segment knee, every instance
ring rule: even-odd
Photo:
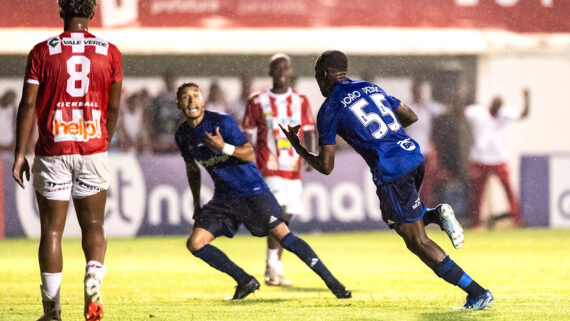
[[[406,245],[408,249],[414,252],[418,251],[422,251],[424,249],[428,246],[429,240],[426,236],[420,235],[415,235],[405,240],[406,241]]]
[[[186,244],[187,249],[191,252],[193,253],[197,251],[209,243],[200,238],[194,237],[192,237],[192,235],[189,237],[188,238]]]

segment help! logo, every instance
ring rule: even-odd
[[[85,121],[83,115],[85,111],[77,109],[78,110],[72,110],[72,120],[68,122],[63,120],[62,110],[56,110],[55,113],[53,123],[53,133],[55,142],[70,141],[82,141],[84,142],[94,138],[101,138],[101,129],[100,125],[101,115],[101,110],[92,110],[91,112],[92,116],[90,121]]]

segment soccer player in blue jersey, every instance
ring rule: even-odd
[[[193,255],[201,259],[216,269],[229,275],[238,283],[233,299],[242,299],[259,288],[258,281],[230,260],[222,251],[210,244],[217,236],[226,236],[232,238],[242,223],[253,236],[266,236],[270,234],[276,238],[284,248],[294,253],[318,275],[337,298],[351,298],[351,293],[332,274],[307,243],[290,232],[284,221],[282,210],[254,163],[255,159],[253,148],[235,121],[231,116],[204,110],[204,101],[199,86],[193,83],[185,83],[177,89],[177,105],[187,119],[178,129],[175,135],[176,142],[186,163],[186,171],[194,202],[194,227],[187,241],[187,247]],[[200,191],[201,179],[198,162],[205,168],[214,181],[214,195],[212,200],[202,207],[200,203]]]
[[[336,146],[336,134],[340,136],[360,154],[370,167],[380,202],[383,220],[403,238],[408,249],[414,253],[440,277],[468,293],[464,309],[480,310],[492,305],[493,297],[490,291],[486,290],[473,280],[434,242],[426,236],[425,225],[436,222],[449,236],[455,248],[459,248],[463,242],[463,230],[455,218],[451,206],[443,204],[433,209],[426,208],[417,194],[424,176],[424,158],[417,143],[407,135],[403,129],[417,120],[415,113],[407,106],[388,94],[380,87],[370,82],[351,79],[347,77],[348,61],[343,52],[332,50],[321,54],[315,65],[315,77],[322,94],[327,98],[318,111],[317,124],[319,135],[319,155],[311,154],[301,144],[297,135],[298,128],[289,126],[287,130],[280,125],[297,152],[301,156],[314,168],[327,176],[333,169]]]

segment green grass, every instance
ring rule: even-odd
[[[464,304],[465,296],[463,291],[444,282],[407,250],[401,240],[393,231],[302,235],[339,279],[353,291],[353,299],[337,300],[314,273],[292,254],[286,253],[284,259],[285,275],[296,284],[292,289],[262,286],[260,290],[241,301],[224,301],[225,296],[232,296],[235,284],[231,278],[213,269],[187,252],[184,237],[109,239],[106,261],[107,271],[104,282],[105,320],[408,320],[570,320],[570,230],[528,229],[495,231],[467,231],[465,247],[456,252],[442,231],[429,231],[430,236],[469,274],[482,285],[491,289],[495,297],[494,308],[481,311],[463,311],[450,308]],[[41,315],[40,281],[37,259],[37,240],[0,240],[0,320],[34,320]],[[65,239],[64,244],[64,268],[61,295],[64,320],[81,320],[82,313],[84,261],[79,239]],[[240,235],[233,239],[221,238],[213,242],[247,271],[262,281],[266,247],[263,239]]]

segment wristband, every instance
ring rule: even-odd
[[[236,146],[226,143],[224,143],[224,145],[221,151],[222,153],[230,156],[234,154]]]

